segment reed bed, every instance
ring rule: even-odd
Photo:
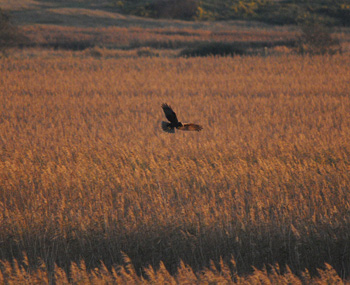
[[[117,282],[121,278],[137,283],[168,279],[172,282],[257,282],[292,279],[296,282],[341,282],[349,277],[350,193],[350,86],[347,81],[350,70],[350,56],[345,55],[304,57],[293,55],[268,57],[146,58],[95,59],[91,58],[2,59],[0,63],[0,255],[0,281],[17,283],[20,277],[33,283],[37,280],[62,283],[95,280]],[[164,102],[173,106],[180,120],[204,125],[203,132],[167,134],[161,131],[160,124],[164,117],[160,106]]]

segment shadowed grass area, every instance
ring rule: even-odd
[[[288,41],[280,41],[270,42],[266,41],[250,42],[215,42],[215,41],[196,44],[195,47],[185,48],[179,53],[179,56],[190,57],[203,56],[201,57],[210,56],[226,56],[243,55],[256,54],[258,50],[266,48],[270,48],[278,46],[291,47],[295,47],[296,43],[293,39]]]
[[[242,55],[247,54],[247,50],[244,46],[243,44],[237,43],[212,42],[208,42],[210,43],[204,43],[200,44],[196,47],[192,48],[188,48],[181,51],[179,55],[182,56],[188,57],[199,56],[214,56],[218,55],[223,56],[232,55],[230,56],[237,55]]]

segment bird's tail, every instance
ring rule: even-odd
[[[162,120],[161,126],[163,130],[164,131],[170,133],[175,133],[175,130],[172,126],[171,128],[171,123],[163,121]]]
[[[200,131],[204,128],[200,125],[190,123],[188,124],[184,124],[180,127],[178,128],[179,130],[188,131]]]

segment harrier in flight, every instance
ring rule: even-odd
[[[169,121],[170,122],[166,122],[162,121],[162,127],[163,131],[170,133],[175,133],[175,128],[179,130],[188,131],[199,131],[203,129],[202,126],[195,124],[190,123],[186,124],[182,124],[182,123],[178,121],[176,114],[169,105],[165,104],[161,104],[166,117]]]

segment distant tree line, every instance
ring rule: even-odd
[[[237,19],[256,20],[274,24],[297,24],[310,17],[317,17],[319,21],[326,25],[341,25],[346,26],[350,25],[350,0],[247,0],[113,0],[116,6],[125,13],[146,17],[161,18],[170,18],[192,20],[222,20]]]

